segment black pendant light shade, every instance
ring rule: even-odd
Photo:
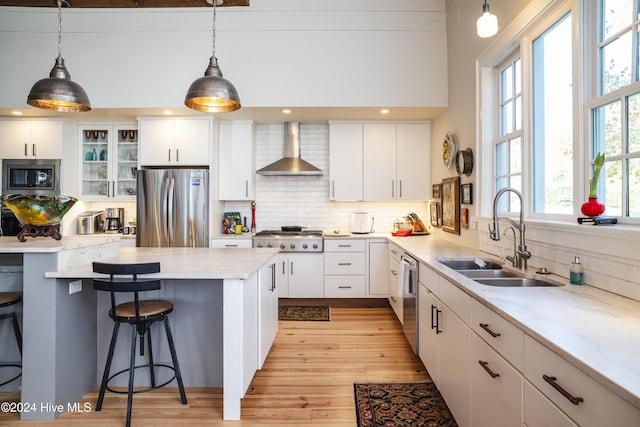
[[[28,96],[27,103],[32,106],[43,109],[64,112],[81,112],[90,111],[91,107],[89,99],[84,89],[78,84],[71,80],[70,74],[66,68],[62,57],[58,56],[48,78],[41,79],[34,84]]]
[[[239,96],[236,89],[232,83],[223,77],[223,75],[217,63],[217,58],[213,55],[203,77],[198,78],[190,85],[185,98],[185,105],[190,108],[198,111],[207,112],[229,112],[237,110],[241,107]]]
[[[27,98],[27,103],[32,106],[43,109],[64,112],[83,112],[91,110],[91,106],[87,95],[83,88],[78,84],[72,81],[61,54],[61,31],[62,23],[61,16],[62,0],[58,0],[58,55],[48,78],[41,79],[34,84]],[[65,5],[69,5],[68,1],[64,0]]]

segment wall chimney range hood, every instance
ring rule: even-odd
[[[318,175],[323,175],[323,171],[306,161],[300,157],[299,122],[286,122],[284,125],[284,157],[256,171],[256,174],[273,176]]]

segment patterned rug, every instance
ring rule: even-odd
[[[355,383],[354,387],[357,419],[359,427],[458,427],[444,400],[432,381],[417,383],[380,383],[376,384],[368,383],[363,384]]]
[[[330,306],[281,306],[279,309],[279,320],[292,320],[325,321],[330,321]]]

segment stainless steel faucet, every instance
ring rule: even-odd
[[[510,261],[512,261],[514,266],[524,270],[527,268],[527,260],[531,257],[531,253],[527,249],[525,241],[524,205],[522,194],[517,190],[511,187],[507,187],[499,190],[496,195],[493,202],[493,226],[489,224],[489,228],[490,238],[495,241],[498,241],[502,238],[499,230],[499,221],[502,220],[509,222],[514,229],[514,254]],[[507,192],[511,192],[517,195],[520,201],[520,219],[518,224],[509,217],[498,217],[498,202],[500,197]],[[519,230],[519,245],[515,248],[515,229]]]

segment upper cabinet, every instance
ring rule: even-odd
[[[219,162],[218,166],[219,174],[219,181],[218,196],[220,200],[253,200],[255,181],[254,158],[255,123],[251,121],[227,121],[219,123]]]
[[[212,117],[201,117],[173,119],[139,117],[139,138],[140,166],[197,166],[208,165],[210,161],[210,156]]]
[[[138,159],[138,131],[136,123],[126,124],[84,124],[80,126],[78,138],[80,142],[79,153],[80,188],[79,193],[83,199],[98,200],[109,198],[122,199],[134,199],[136,194],[136,179]]]
[[[0,148],[0,158],[9,159],[63,159],[63,122],[54,120],[4,120],[0,122],[0,138],[2,141]]]
[[[330,197],[331,200],[363,200],[363,124],[359,123],[330,123]]]
[[[408,122],[404,123],[382,122],[351,123],[330,122],[330,199],[335,200],[426,200],[430,198],[430,174],[431,124],[426,122]]]

